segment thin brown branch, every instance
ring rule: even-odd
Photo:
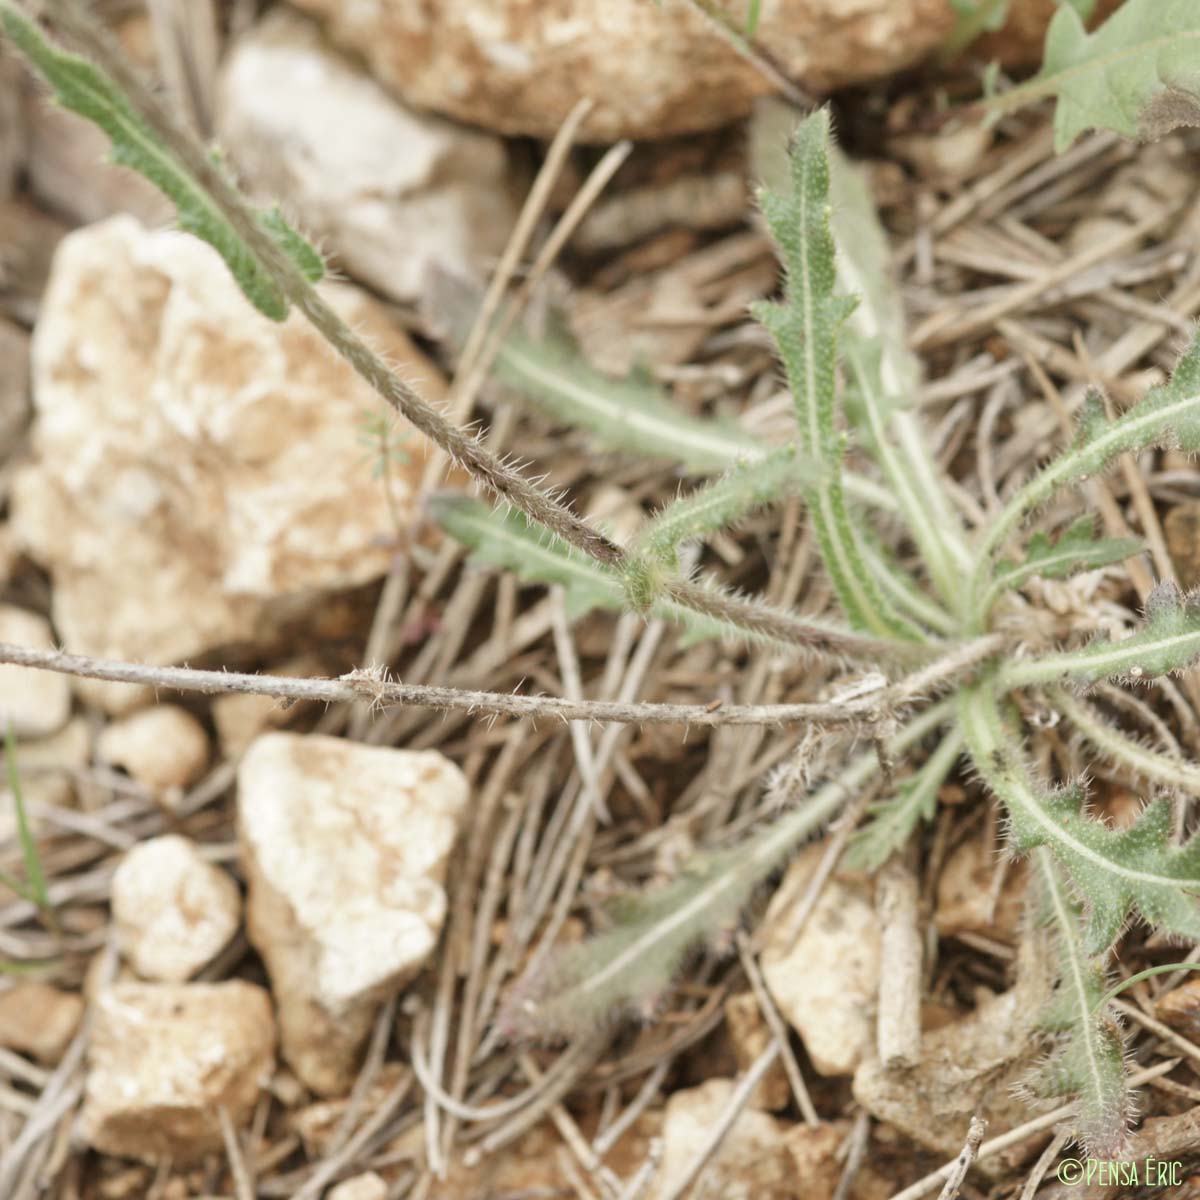
[[[893,715],[896,708],[914,702],[940,684],[960,675],[999,649],[1000,639],[991,634],[957,649],[937,664],[887,689],[839,702],[721,706],[569,699],[488,692],[390,681],[373,671],[356,671],[334,679],[261,675],[184,667],[143,665],[0,643],[0,663],[40,669],[85,678],[207,694],[247,694],[272,696],[282,700],[333,703],[364,701],[378,707],[409,706],[509,716],[625,724],[722,725],[777,725],[799,722],[870,725]]]

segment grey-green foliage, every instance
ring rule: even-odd
[[[1133,547],[1097,541],[1078,525],[1056,543],[1035,531],[1023,556],[1000,557],[1028,520],[1061,490],[1103,470],[1120,453],[1156,446],[1200,449],[1200,348],[1186,353],[1169,382],[1112,422],[1098,402],[1087,406],[1075,442],[1036,472],[972,545],[923,439],[913,400],[920,373],[903,342],[897,305],[868,246],[882,241],[861,189],[846,192],[856,226],[841,231],[850,252],[837,255],[831,223],[829,117],[819,111],[797,128],[782,183],[763,195],[763,211],[785,266],[782,298],[754,310],[776,340],[795,403],[796,446],[772,451],[751,443],[708,454],[713,426],[592,378],[583,398],[558,383],[545,385],[561,418],[602,432],[619,444],[674,458],[702,474],[729,473],[657,514],[640,542],[587,555],[516,513],[499,513],[464,497],[434,499],[434,517],[482,561],[533,582],[562,585],[571,615],[635,607],[683,626],[688,637],[744,637],[788,617],[758,602],[716,603],[717,588],[700,596],[702,617],[676,599],[695,595],[670,575],[678,566],[677,547],[798,490],[808,507],[824,566],[847,619],[873,634],[881,661],[925,661],[939,654],[976,671],[946,665],[957,695],[919,710],[889,713],[897,728],[881,740],[886,754],[859,753],[784,814],[738,845],[700,852],[668,887],[616,906],[600,936],[549,960],[518,992],[511,1022],[565,1031],[650,1002],[666,988],[689,950],[730,926],[758,885],[880,773],[885,757],[904,763],[855,847],[860,861],[873,866],[898,849],[933,808],[962,745],[977,775],[1005,808],[1014,851],[1038,855],[1068,968],[1046,1022],[1063,1042],[1049,1086],[1078,1094],[1084,1134],[1108,1149],[1119,1138],[1119,1039],[1107,1022],[1103,956],[1133,914],[1172,933],[1200,938],[1200,841],[1171,841],[1168,803],[1154,799],[1131,829],[1114,831],[1087,815],[1083,791],[1036,778],[1011,693],[1032,688],[1050,705],[1069,686],[1113,678],[1143,681],[1187,667],[1200,652],[1200,604],[1168,588],[1155,593],[1142,630],[1125,639],[1024,656],[992,628],[992,602],[1035,570],[1051,576],[1113,563]],[[287,300],[192,178],[106,76],[85,60],[57,49],[7,0],[0,0],[4,30],[54,85],[63,103],[95,121],[113,137],[116,158],[140,170],[176,202],[181,224],[216,245],[252,302],[281,319]],[[1151,56],[1126,17],[1086,40],[1065,8],[1055,20],[1055,68],[1069,61],[1050,88],[1090,113],[1101,110],[1109,93],[1127,109],[1160,103],[1164,87],[1186,93],[1194,9],[1165,0],[1157,10],[1132,0],[1120,12],[1146,15],[1145,35],[1180,42]],[[916,569],[902,577],[886,543],[848,504],[844,459],[853,429],[879,478],[856,483],[859,497],[882,493],[916,552]],[[1110,759],[1170,787],[1195,787],[1198,768],[1143,749],[1083,711],[1072,718]],[[320,258],[272,211],[262,223],[311,279],[319,275]],[[26,854],[29,897],[48,904],[36,856]],[[526,380],[554,365],[553,349],[520,363]],[[1083,900],[1080,912],[1052,884],[1061,870]],[[844,348],[851,381],[849,414],[838,372]],[[656,442],[638,422],[639,405],[663,431]],[[991,662],[964,656],[960,642],[988,648]],[[1105,87],[1081,102],[1083,80]],[[531,511],[558,514],[525,498]]]
[[[681,542],[710,535],[745,513],[799,489],[841,607],[855,625],[898,640],[964,638],[989,632],[996,598],[1037,576],[1054,579],[1111,567],[1141,549],[1136,540],[1099,537],[1090,518],[1080,519],[1053,538],[1042,529],[1023,539],[1022,528],[1061,491],[1103,471],[1120,453],[1156,446],[1200,447],[1200,347],[1192,345],[1169,381],[1113,421],[1097,398],[1085,406],[1073,442],[1030,477],[972,546],[927,449],[914,399],[921,372],[906,347],[894,293],[880,267],[883,243],[852,167],[836,158],[840,216],[831,228],[829,118],[819,113],[801,125],[792,142],[786,176],[775,169],[762,208],[784,266],[783,296],[754,310],[776,340],[796,407],[797,445],[746,463],[666,507],[632,543],[631,561],[646,570],[643,600],[651,601]],[[1123,1127],[1126,1091],[1119,1035],[1099,1000],[1106,954],[1132,915],[1178,935],[1200,936],[1200,843],[1169,841],[1166,801],[1154,800],[1131,830],[1113,831],[1087,814],[1084,790],[1037,779],[1024,750],[1025,733],[1007,697],[1017,689],[1034,688],[1051,704],[1062,685],[1081,686],[1108,679],[1144,682],[1184,668],[1200,653],[1200,605],[1167,586],[1152,597],[1142,627],[1127,637],[1023,656],[1010,646],[973,681],[959,683],[954,702],[903,724],[895,744],[916,753],[916,762],[873,807],[851,850],[852,863],[872,870],[899,850],[936,809],[938,794],[964,750],[975,772],[1004,806],[1012,847],[1069,880],[1084,902],[1064,901],[1053,911],[1064,973],[1044,1023],[1055,1044],[1038,1088],[1078,1096],[1078,1130],[1096,1147],[1113,1148]],[[610,914],[611,927],[549,961],[520,988],[509,1015],[515,1030],[544,1026],[564,1033],[614,1011],[644,1010],[665,989],[687,953],[729,925],[755,887],[835,806],[831,794],[849,795],[862,784],[868,758],[854,760],[801,803],[797,811],[820,817],[796,825],[786,816],[739,847],[701,855],[669,887],[637,898]],[[874,463],[920,558],[916,575],[903,575],[878,537],[846,503],[840,484],[852,436]],[[1110,759],[1167,785],[1188,786],[1200,769],[1151,752],[1079,717]],[[833,227],[853,249],[836,251]],[[616,607],[616,576],[607,594]],[[804,470],[790,473],[791,454]]]
[[[1041,72],[1031,80],[989,100],[990,108],[997,115],[1046,96],[1056,99],[1055,140],[1059,151],[1088,129],[1106,129],[1131,138],[1153,139],[1178,126],[1200,124],[1200,7],[1191,0],[1127,0],[1090,35],[1075,4],[1061,4],[1047,31]]]
[[[1124,1036],[1108,1000],[1105,960],[1089,952],[1079,934],[1082,912],[1064,881],[1054,856],[1042,848],[1031,855],[1034,870],[1029,905],[1031,920],[1044,941],[1042,951],[1054,974],[1052,996],[1037,1017],[1037,1024],[1051,1039],[1051,1050],[1026,1082],[1030,1091],[1041,1097],[1057,1097],[1065,1094],[1078,1096],[1072,1131],[1095,1159],[1117,1158],[1132,1115],[1131,1093],[1126,1080]]]
[[[218,251],[248,299],[269,318],[282,321],[288,313],[288,300],[230,223],[220,213],[204,189],[139,116],[112,80],[85,58],[57,47],[9,0],[0,0],[0,17],[5,33],[51,85],[58,103],[97,124],[111,139],[111,159],[142,174],[174,203],[180,227],[210,243]],[[325,272],[320,254],[287,222],[277,208],[259,214],[263,226],[301,269],[307,279],[317,282]]]

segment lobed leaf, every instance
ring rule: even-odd
[[[824,481],[804,491],[824,564],[851,625],[882,635],[917,641],[921,635],[890,603],[869,571],[845,501],[840,476],[845,440],[834,424],[839,331],[857,303],[852,298],[836,295],[835,246],[830,224],[829,114],[821,109],[799,124],[792,138],[790,188],[787,192],[761,191],[761,210],[778,248],[785,274],[784,302],[760,302],[751,309],[775,340],[794,400],[801,452],[819,461],[828,473]]]
[[[176,205],[178,226],[211,244],[220,254],[243,292],[262,314],[281,322],[288,313],[288,300],[267,270],[186,169],[129,104],[122,92],[103,71],[85,58],[57,47],[9,0],[0,0],[0,21],[7,36],[52,87],[59,104],[93,122],[111,138],[111,160],[141,173]],[[275,209],[259,214],[260,222],[312,283],[323,277],[324,265],[318,252]]]
[[[1062,652],[1013,663],[1000,674],[1003,686],[1014,687],[1073,681],[1087,686],[1108,678],[1138,682],[1184,670],[1200,657],[1200,595],[1194,593],[1184,596],[1175,583],[1163,582],[1148,597],[1143,629],[1116,643],[1103,637],[1078,650]]]
[[[1049,938],[1048,952],[1057,976],[1054,998],[1038,1016],[1038,1027],[1055,1037],[1056,1047],[1028,1083],[1034,1093],[1045,1097],[1078,1096],[1075,1133],[1093,1157],[1107,1159],[1118,1157],[1132,1116],[1122,1031],[1108,1005],[1107,976],[1103,960],[1088,954],[1081,931],[1082,913],[1064,885],[1057,862],[1047,849],[1041,848],[1032,855],[1035,869],[1032,917]]]
[[[1017,733],[1003,718],[991,680],[965,689],[959,700],[959,722],[975,768],[989,788],[1005,804],[1013,846],[1021,854],[1046,845],[1066,869],[1089,907],[1085,942],[1089,953],[1100,953],[1116,940],[1131,909],[1140,913],[1148,922],[1192,939],[1200,938],[1200,839],[1177,848],[1170,844],[1171,804],[1165,799],[1149,803],[1136,824],[1125,830],[1114,830],[1081,814],[1084,793],[1078,788],[1051,790],[1036,787],[1018,749]]]
[[[1096,536],[1095,519],[1090,513],[1074,521],[1054,542],[1045,532],[1039,531],[1032,536],[1023,561],[1004,560],[997,564],[992,585],[984,606],[989,609],[1000,592],[1018,589],[1035,576],[1047,579],[1061,579],[1080,571],[1095,570],[1124,560],[1142,550],[1142,543],[1137,538],[1100,538]]]
[[[1048,501],[1059,490],[1101,473],[1114,458],[1123,453],[1136,453],[1151,447],[1176,448],[1192,454],[1200,450],[1200,334],[1196,335],[1178,362],[1169,381],[1150,391],[1142,401],[1111,422],[1106,418],[1101,400],[1093,394],[1083,406],[1074,443],[1033,476],[1008,502],[989,526],[981,546],[972,585],[973,611],[982,621],[982,602],[989,585],[989,558],[1027,515]]]
[[[936,812],[938,793],[961,753],[963,741],[960,733],[954,728],[945,734],[936,748],[919,770],[899,785],[894,796],[882,803],[871,806],[872,820],[856,833],[847,849],[846,864],[852,869],[874,872],[895,853],[903,848],[919,822],[932,820]]]
[[[1056,97],[1055,132],[1056,149],[1062,151],[1085,129],[1107,129],[1130,138],[1154,140],[1177,126],[1200,124],[1200,7],[1192,0],[1127,0],[1091,35],[1073,4],[1061,4],[1047,31],[1041,72],[1030,81],[991,101],[992,111],[1001,112],[1049,95]]]

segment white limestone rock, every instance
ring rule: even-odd
[[[243,180],[266,198],[283,197],[303,228],[323,241],[351,274],[400,302],[419,299],[431,265],[477,275],[502,251],[517,212],[509,186],[507,153],[502,139],[403,107],[357,64],[327,45],[314,22],[278,8],[237,42],[224,68],[219,85],[218,130]]]
[[[214,250],[182,232],[147,232],[132,218],[118,217],[67,236],[59,245],[33,341],[34,461],[13,480],[13,525],[25,549],[53,575],[53,615],[58,633],[71,651],[163,665],[268,635],[283,618],[310,612],[330,590],[357,586],[387,571],[393,527],[381,481],[374,478],[360,439],[364,414],[377,412],[381,403],[297,313],[281,326],[253,311]],[[322,292],[342,317],[376,343],[425,394],[436,399],[443,384],[435,371],[377,304],[352,288],[330,284]],[[402,517],[412,511],[425,457],[422,438],[410,431],[407,464],[396,463],[392,491]],[[116,708],[129,704],[130,689],[103,684],[88,694]]]
[[[869,887],[847,877],[832,876],[794,942],[789,946],[789,918],[804,891],[824,847],[811,846],[793,862],[771,902],[764,922],[762,964],[764,979],[784,1018],[800,1035],[816,1070],[826,1076],[850,1075],[873,1045],[880,967],[880,942],[878,922]]]
[[[467,783],[459,769],[439,754],[367,746],[336,738],[276,732],[260,736],[243,757],[238,776],[239,832],[248,887],[247,930],[268,968],[279,1017],[283,1056],[302,1081],[321,1095],[339,1094],[353,1082],[359,1053],[380,1002],[415,976],[435,947],[446,909],[445,872],[467,801]]]
[[[388,1189],[384,1179],[374,1171],[357,1175],[345,1180],[330,1190],[328,1194],[328,1200],[386,1200]]]
[[[206,860],[193,842],[179,835],[165,835],[142,842],[127,852],[112,878],[111,905],[120,947],[127,962],[143,979],[167,982],[184,982],[210,962],[230,941],[240,925],[241,901],[238,887],[228,874]]]
[[[172,796],[197,779],[203,772],[209,760],[209,739],[204,727],[190,712],[177,706],[163,704],[141,710],[108,724],[97,739],[96,752],[100,760],[124,769],[131,777],[155,795]]]
[[[741,1111],[714,1156],[705,1175],[711,1194],[727,1200],[798,1200],[803,1193],[796,1188],[794,1168],[779,1123],[767,1113],[747,1108]],[[734,1080],[713,1077],[699,1087],[673,1092],[666,1105],[662,1130],[663,1156],[649,1191],[648,1200],[671,1196],[704,1147],[710,1143],[713,1129],[737,1087]]]
[[[0,733],[10,722],[18,738],[43,738],[55,733],[65,725],[70,715],[71,695],[68,677],[57,673],[3,664],[0,668]],[[9,605],[0,605],[0,641],[38,650],[55,649],[55,640],[49,623],[38,614]]]
[[[95,999],[82,1118],[83,1137],[95,1151],[154,1163],[170,1156],[176,1164],[190,1162],[223,1146],[218,1110],[227,1109],[236,1129],[249,1116],[274,1066],[275,1026],[269,997],[263,989],[240,980],[216,984],[170,984],[118,983],[103,990]]]

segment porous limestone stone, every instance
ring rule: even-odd
[[[848,877],[831,876],[794,942],[790,936],[790,919],[824,848],[815,844],[795,859],[771,902],[763,925],[763,977],[782,1015],[800,1035],[817,1072],[829,1076],[850,1075],[873,1044],[880,969],[880,940],[878,920],[869,887]]]
[[[360,66],[329,46],[312,20],[277,8],[261,24],[236,41],[219,84],[218,127],[222,143],[239,169],[239,177],[266,198],[283,197],[303,228],[321,240],[351,274],[397,300],[411,302],[420,297],[431,265],[471,276],[482,274],[502,250],[517,213],[509,188],[507,151],[500,138],[403,107]]]
[[[365,57],[378,78],[407,102],[506,134],[552,137],[580,97],[596,101],[581,128],[582,138],[594,141],[659,138],[719,127],[747,115],[755,97],[773,90],[772,83],[689,4],[649,4],[641,0],[578,0],[564,5],[535,0],[378,0],[353,4],[342,0],[296,0],[298,6],[325,20],[335,40]],[[953,0],[762,0],[755,39],[785,74],[814,92],[878,79],[913,65],[942,44],[955,23]],[[1014,11],[1037,7],[1036,28],[1045,29],[1048,0],[1015,0]],[[749,0],[722,5],[735,23],[746,19]]]
[[[166,982],[184,982],[212,960],[230,941],[240,924],[241,902],[238,886],[228,874],[206,860],[193,841],[178,835],[166,835],[143,841],[127,852],[112,878],[111,903],[120,948],[126,960],[143,979]]]
[[[209,755],[209,739],[204,727],[190,712],[177,706],[163,704],[141,710],[108,724],[97,739],[96,752],[100,760],[122,768],[134,779],[152,792],[160,793],[183,788],[197,779],[207,766]]]
[[[58,673],[4,664],[0,669],[0,733],[10,722],[16,737],[43,738],[55,733],[65,725],[70,715],[71,695],[68,677]],[[55,640],[49,623],[41,615],[9,605],[0,605],[0,641],[36,650],[55,649]]]
[[[330,1190],[328,1194],[328,1200],[386,1200],[388,1192],[387,1186],[383,1178],[375,1172],[367,1172],[345,1180]]]
[[[179,984],[117,983],[101,991],[95,1000],[82,1118],[83,1138],[97,1151],[153,1163],[170,1156],[177,1164],[192,1161],[223,1146],[219,1111],[226,1108],[235,1128],[249,1116],[274,1065],[275,1027],[269,996],[262,988],[238,980],[216,984]]]
[[[83,999],[78,993],[67,992],[43,982],[19,981],[0,992],[0,1047],[31,1055],[43,1064],[52,1065],[57,1063],[78,1029],[85,1007]]]
[[[238,819],[244,869],[248,884],[247,931],[268,969],[279,1016],[282,1054],[301,1080],[320,1095],[344,1092],[355,1076],[358,1055],[380,1002],[414,977],[433,951],[447,908],[442,882],[467,801],[467,783],[459,769],[438,753],[367,746],[332,737],[274,732],[259,737],[244,755],[238,774]]]
[[[71,233],[59,243],[33,341],[34,459],[13,480],[13,525],[27,551],[51,571],[55,628],[71,651],[161,665],[268,636],[286,618],[311,613],[330,590],[354,587],[387,572],[394,526],[381,480],[374,477],[361,440],[364,415],[378,413],[381,402],[298,313],[277,325],[250,307],[214,249],[182,232],[146,230],[131,218],[118,217]],[[441,378],[378,305],[356,289],[329,283],[322,293],[339,314],[395,361],[401,373],[432,399],[440,395]],[[425,458],[422,438],[411,430],[405,443],[409,458],[391,473],[392,494],[402,516],[412,513]],[[90,696],[112,707],[127,705],[129,688],[107,683]]]
[[[705,1177],[712,1194],[730,1200],[797,1200],[803,1193],[797,1189],[794,1168],[779,1124],[772,1115],[746,1107],[741,1111],[710,1162]],[[712,1132],[737,1086],[732,1079],[714,1078],[695,1088],[674,1091],[666,1104],[662,1132],[663,1154],[648,1194],[648,1200],[674,1195],[686,1172],[692,1168],[699,1153],[711,1143]]]

